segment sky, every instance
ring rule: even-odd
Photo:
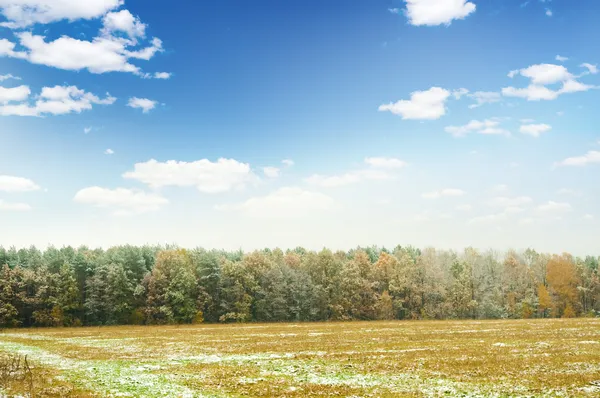
[[[167,6],[140,0],[0,0],[0,244],[6,247],[82,245],[97,247],[125,244],[178,244],[182,246],[248,250],[267,247],[348,249],[360,245],[433,247],[444,249],[480,248],[500,250],[532,248],[548,252],[598,255],[600,231],[600,116],[599,112],[600,2],[593,0],[405,0],[175,1]]]

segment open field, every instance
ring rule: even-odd
[[[7,330],[0,334],[0,352],[26,354],[35,365],[35,390],[43,396],[220,397],[372,396],[377,397],[429,396],[600,396],[600,319],[568,319],[559,320],[445,321],[220,325]],[[17,393],[26,386],[17,382],[4,385],[5,394]]]

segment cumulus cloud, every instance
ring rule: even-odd
[[[21,102],[17,104],[8,104],[0,105],[0,115],[7,116],[34,116],[57,115],[72,113],[81,113],[82,111],[92,109],[93,105],[111,105],[117,100],[107,93],[106,97],[102,99],[95,95],[84,91],[74,86],[55,86],[53,87],[43,87],[41,93],[37,96],[37,100],[33,104],[29,102]],[[28,87],[23,93],[21,101],[26,100],[25,92],[29,93]]]
[[[564,202],[560,202],[548,201],[548,202],[537,207],[537,211],[541,213],[561,213],[568,212],[572,210],[572,206],[568,203]]]
[[[433,120],[438,119],[446,113],[446,102],[451,93],[447,90],[439,87],[433,87],[428,90],[411,92],[410,100],[400,100],[394,103],[384,104],[380,105],[379,111],[388,111],[405,119],[422,120]]]
[[[501,94],[497,92],[487,92],[479,91],[469,94],[468,93],[468,97],[475,100],[475,104],[468,105],[470,109],[473,109],[479,107],[485,104],[496,103],[501,101]]]
[[[470,1],[464,0],[405,0],[406,4],[406,10],[405,12],[410,24],[417,26],[434,26],[443,24],[448,25],[454,20],[463,19],[465,18],[476,10],[476,5]]]
[[[171,160],[163,163],[153,159],[142,163],[136,163],[133,170],[123,174],[123,178],[137,180],[146,184],[153,188],[158,188],[170,186],[187,187],[195,187],[202,193],[219,193],[237,189],[257,178],[252,172],[249,164],[240,162],[234,159],[221,158],[215,162],[205,159],[190,162]]]
[[[15,34],[26,51],[14,52],[14,44],[3,39],[6,43],[0,43],[0,56],[5,56],[25,59],[32,63],[43,65],[65,70],[77,71],[86,69],[90,72],[98,74],[109,72],[128,72],[143,75],[140,68],[128,62],[132,58],[136,59],[149,60],[158,52],[163,51],[160,39],[153,39],[150,46],[134,51],[130,49],[131,41],[122,40],[112,37],[96,37],[91,41],[81,40],[66,36],[47,42],[45,36],[35,35],[30,32],[22,32]]]
[[[593,65],[588,63],[584,63],[580,65],[580,66],[587,69],[589,74],[596,74],[598,73],[598,69],[597,65]]]
[[[453,90],[452,92],[452,96],[457,99],[459,99],[468,94],[469,92],[469,90],[465,88],[459,88],[461,89]]]
[[[156,37],[146,41],[146,25],[136,16],[126,9],[110,12],[122,5],[122,0],[0,0],[0,11],[9,21],[2,24],[6,27],[21,28],[36,23],[47,23],[65,19],[69,20],[102,18],[102,26],[98,35],[90,40],[82,40],[65,35],[53,40],[47,41],[45,36],[35,34],[30,31],[17,31],[13,34],[18,42],[13,42],[6,39],[0,39],[0,56],[24,59],[32,63],[67,70],[87,70],[92,73],[123,72],[133,73],[142,77],[152,77],[151,73],[143,73],[139,67],[129,61],[136,59],[149,60],[156,54],[163,51],[162,41]],[[170,73],[160,72],[153,74],[155,78],[164,79],[170,77]],[[17,44],[21,46],[22,50],[15,50]],[[141,44],[138,42],[143,39],[146,43]]]
[[[250,217],[259,218],[273,218],[277,219],[288,218],[303,218],[318,213],[332,209],[335,203],[332,198],[322,193],[312,191],[308,191],[297,187],[284,187],[265,196],[251,198],[241,204],[231,205],[222,205],[216,206],[216,209],[222,211],[231,211],[240,212]]]
[[[585,155],[567,158],[557,163],[556,165],[561,166],[584,166],[589,164],[600,163],[600,151],[594,151],[594,150],[586,153]]]
[[[506,87],[502,89],[502,95],[510,97],[517,97],[527,99],[528,101],[553,100],[566,93],[571,93],[587,91],[596,87],[576,81],[576,77],[569,72],[564,66],[551,64],[536,64],[523,69],[511,71],[508,75],[511,79],[518,75],[530,79],[530,85],[524,88]],[[561,88],[556,90],[545,87],[554,84],[562,84]]]
[[[135,109],[142,109],[143,114],[144,113],[149,113],[151,110],[155,108],[158,102],[156,101],[144,98],[133,97],[129,99],[127,106],[128,106]]]
[[[160,79],[164,80],[169,79],[171,78],[172,74],[167,72],[157,72],[154,74],[154,78],[156,79]]]
[[[28,86],[22,85],[17,87],[11,88],[0,87],[0,104],[5,104],[11,102],[19,102],[24,101],[30,96],[31,92]]]
[[[442,189],[442,190],[423,193],[421,196],[426,199],[435,199],[443,197],[457,197],[465,195],[464,191],[460,189],[450,188],[446,188],[448,189]]]
[[[113,155],[114,153],[115,152],[111,149],[109,148],[105,150],[104,153],[104,154],[109,155]]]
[[[560,62],[563,62],[568,61],[569,58],[567,57],[562,56],[558,55],[556,55],[555,59]]]
[[[550,125],[546,124],[525,124],[520,126],[520,132],[523,134],[530,135],[537,138],[538,137],[543,133],[550,131],[552,127]]]
[[[405,166],[406,162],[395,158],[375,157],[365,158],[364,162],[368,167],[338,175],[328,175],[315,174],[305,179],[306,182],[312,185],[329,188],[343,186],[370,180],[385,180],[392,179],[395,175],[391,171],[399,169]]]
[[[264,167],[263,170],[264,175],[269,178],[276,178],[280,176],[280,169],[275,167]]]
[[[31,210],[31,206],[27,204],[23,203],[13,203],[0,200],[0,211],[18,211],[18,212]]]
[[[41,188],[36,183],[29,179],[21,177],[12,176],[4,175],[0,175],[0,191],[12,193],[17,192],[26,192],[39,190]]]
[[[37,23],[45,24],[62,20],[74,21],[80,19],[92,19],[101,17],[108,12],[121,6],[125,2],[121,0],[13,0],[0,0],[0,13],[5,17],[7,21],[0,24],[0,26],[11,28],[21,28],[30,26]]]
[[[92,131],[92,127],[85,127],[84,130],[84,134],[88,134]]]
[[[103,208],[113,208],[115,215],[125,215],[146,213],[159,210],[163,206],[167,204],[168,200],[156,194],[144,192],[139,190],[120,188],[112,189],[93,186],[81,190],[77,192],[73,200],[76,202]]]
[[[286,159],[282,160],[282,165],[283,163],[286,167],[290,167],[294,165],[295,164],[293,160],[289,159]]]
[[[470,133],[475,133],[487,135],[510,135],[509,131],[500,127],[500,120],[496,118],[492,118],[481,121],[477,120],[472,120],[465,125],[461,126],[449,126],[445,127],[445,131],[451,134],[455,137],[463,137]]]
[[[134,16],[127,10],[123,10],[116,12],[110,12],[104,16],[102,33],[108,37],[117,32],[125,33],[132,39],[142,38],[145,37],[145,32],[146,26],[138,17]]]

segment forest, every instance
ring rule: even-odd
[[[566,253],[560,255],[539,253],[531,249],[501,253],[468,248],[461,252],[398,246],[392,250],[375,247],[357,248],[347,252],[324,249],[318,252],[298,248],[293,250],[267,249],[248,253],[152,246],[118,246],[106,250],[71,247],[40,249],[0,249],[0,327],[43,327],[132,324],[176,324],[210,322],[274,322],[415,319],[480,319],[600,316],[600,279],[598,271],[599,257],[578,258]]]

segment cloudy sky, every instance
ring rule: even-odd
[[[600,231],[600,90],[599,2],[595,0],[431,0],[175,1],[166,6],[139,0],[0,0],[0,244],[5,246],[90,245],[164,243],[232,249],[267,247],[349,248],[358,245],[414,245],[456,249],[468,246],[499,249],[532,247],[543,251],[597,254]]]

